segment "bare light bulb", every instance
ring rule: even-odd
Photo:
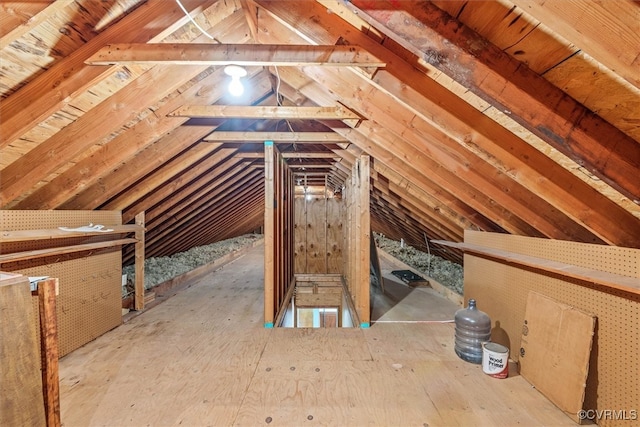
[[[229,93],[234,96],[238,97],[242,95],[244,92],[244,87],[239,77],[238,77],[233,76],[231,81],[228,87]]]
[[[244,87],[240,79],[242,77],[247,76],[247,71],[243,68],[239,66],[235,65],[230,65],[225,67],[224,72],[231,77],[231,81],[228,88],[230,94],[237,97],[241,96],[244,92]]]

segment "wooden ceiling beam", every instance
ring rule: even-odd
[[[223,193],[230,190],[236,180],[242,179],[252,174],[260,174],[259,170],[248,168],[251,162],[233,157],[218,163],[207,169],[193,180],[185,183],[159,202],[153,204],[151,208],[145,209],[145,225],[150,228],[159,225],[164,225],[166,221],[174,221],[184,214],[185,209],[196,208]],[[140,210],[131,208],[124,212],[128,215]]]
[[[259,132],[247,131],[243,132],[239,131],[216,131],[206,136],[203,140],[207,141],[234,142],[239,142],[243,143],[250,142],[257,142],[272,141],[276,143],[335,143],[348,141],[344,137],[334,132]]]
[[[166,247],[172,253],[186,248],[200,245],[206,241],[204,235],[211,232],[212,224],[222,224],[228,225],[237,221],[244,217],[238,213],[242,211],[253,203],[264,203],[264,193],[260,183],[264,181],[263,177],[258,175],[253,182],[239,182],[234,189],[227,193],[215,204],[210,203],[197,210],[190,211],[188,215],[184,217],[164,234],[151,237],[152,243],[159,251]],[[188,244],[189,236],[193,236],[193,240]],[[222,229],[222,225],[216,225]],[[153,244],[158,241],[158,245]]]
[[[169,117],[212,118],[231,118],[254,119],[283,119],[306,120],[358,120],[363,119],[358,115],[344,106],[309,107],[287,106],[240,106],[218,105],[185,105],[168,114]]]
[[[400,187],[379,172],[378,177],[374,182],[374,189],[380,193],[385,199],[390,201],[408,215],[415,215],[428,229],[430,236],[435,235],[449,235],[455,241],[461,241],[463,237],[463,229],[461,228],[444,213],[437,212],[430,209],[428,205],[422,203],[411,195],[404,192],[402,187]]]
[[[225,194],[238,185],[237,180],[246,181],[255,175],[262,176],[261,171],[247,167],[247,163],[233,159],[228,159],[223,168],[216,168],[213,177],[206,173],[198,179],[177,191],[167,198],[145,210],[145,225],[152,234],[168,235],[179,217],[183,217],[188,209],[196,209],[212,200],[217,201]],[[133,207],[123,212],[123,216],[129,217],[139,212],[139,208]],[[130,252],[133,253],[133,248],[125,248],[124,256]]]
[[[509,7],[514,4],[537,20],[542,22],[555,33],[569,41],[598,61],[621,76],[635,87],[640,88],[640,58],[638,51],[640,44],[640,9],[637,3],[632,0],[600,2],[590,2],[589,7],[585,7],[585,3],[579,0],[510,0]],[[515,13],[521,13],[516,8]]]
[[[211,153],[220,147],[220,143],[192,145],[211,132],[211,128],[200,126],[179,126],[151,144],[130,159],[120,158],[121,165],[116,169],[94,181],[92,185],[87,185],[76,195],[61,205],[63,209],[94,209],[116,196],[125,188],[149,175],[163,164],[170,161],[187,148],[193,146],[193,154],[200,153]],[[105,145],[106,156],[113,156],[112,151],[126,153],[128,149],[120,144],[139,138],[144,141],[145,137],[138,134],[141,129],[136,125]],[[267,80],[262,78],[255,84],[256,90],[255,95],[257,100],[263,94],[269,92],[269,85]],[[202,88],[196,86],[197,94],[209,99],[209,95],[215,97],[218,91],[207,89],[208,79]],[[170,122],[177,119],[168,119],[164,115],[160,115],[157,127],[163,130],[165,121]],[[153,120],[149,119],[143,122],[150,121],[150,125],[156,125]],[[86,166],[82,161],[78,166]],[[109,163],[107,167],[113,164]]]
[[[193,246],[190,242],[201,237],[203,232],[202,227],[207,226],[210,222],[217,221],[216,216],[220,210],[231,209],[227,205],[229,197],[237,193],[242,184],[239,182],[240,178],[236,177],[231,177],[231,184],[225,193],[221,193],[213,198],[214,203],[209,200],[204,200],[197,208],[191,209],[186,205],[182,210],[182,214],[177,218],[172,218],[168,221],[158,224],[150,230],[148,234],[149,238],[146,242],[148,248],[157,252],[166,250],[172,253],[182,250],[181,248],[189,247]],[[259,185],[260,173],[251,176],[252,185]],[[202,219],[202,222],[194,221],[194,218],[198,219]],[[193,211],[197,212],[196,216],[191,215]],[[247,183],[243,179],[242,183]]]
[[[135,42],[158,41],[165,36],[165,30],[177,29],[177,25],[182,25],[188,20],[175,2],[168,4],[164,2],[146,2],[119,21],[102,32],[68,56],[59,60],[35,79],[0,103],[0,136],[0,149],[22,136],[27,130],[59,110],[73,98],[102,78],[105,73],[111,73],[114,71],[86,65],[84,61],[106,44],[117,40]],[[201,11],[213,5],[218,0],[183,0],[182,4],[191,13]]]
[[[153,114],[140,121],[94,151],[91,156],[84,158],[18,203],[14,209],[55,209],[74,198],[77,194],[85,191],[100,180],[102,185],[109,188],[98,192],[101,196],[108,196],[108,192],[130,184],[130,180],[149,170],[149,166],[168,160],[186,148],[192,141],[196,141],[211,131],[196,127],[186,127],[177,131],[176,138],[171,138],[172,132],[188,119],[182,118],[165,118],[166,112],[172,111],[186,99],[195,96],[207,102],[214,102],[224,95],[225,89],[214,83],[221,77],[222,71],[216,71],[182,92],[178,96],[171,98]],[[269,91],[268,79],[263,71],[253,79],[254,95],[252,99],[258,99]],[[91,210],[107,200],[97,201],[94,197],[94,204],[79,205]],[[120,181],[109,178],[110,174],[120,174]],[[135,167],[127,167],[128,162],[136,163]],[[122,165],[114,172],[113,164]],[[153,147],[153,152],[145,150],[149,147]],[[122,169],[131,169],[121,174]]]
[[[224,218],[214,223],[210,223],[208,229],[199,236],[195,235],[196,239],[191,246],[200,246],[232,237],[236,237],[254,230],[263,224],[264,220],[264,200],[260,200],[259,194],[258,196],[248,200],[243,208],[244,216],[233,218],[228,217]]]
[[[201,146],[207,144],[199,144],[181,155],[155,168],[153,172],[129,187],[123,192],[100,207],[101,209],[118,210],[123,210],[123,222],[127,222],[134,218],[137,213],[145,210],[166,198],[183,186],[235,154],[235,149],[222,147],[215,151],[209,150]]]
[[[374,185],[372,195],[372,197],[378,198],[385,205],[393,210],[399,218],[403,218],[412,223],[415,230],[420,230],[426,233],[426,235],[439,238],[438,236],[450,236],[450,240],[457,241],[461,239],[463,233],[459,232],[453,232],[446,230],[441,226],[434,227],[434,223],[438,223],[435,219],[428,215],[424,215],[420,210],[416,210],[413,206],[407,204],[405,200],[399,195],[382,186],[378,186]]]
[[[636,245],[638,240],[637,221],[631,214],[549,159],[545,154],[532,149],[527,143],[505,129],[410,65],[381,46],[377,46],[356,32],[350,39],[387,61],[387,69],[379,71],[374,79],[377,89],[388,91],[393,98],[411,111],[394,122],[385,122],[385,128],[397,128],[399,123],[405,122],[407,130],[398,132],[408,136],[425,133],[447,144],[446,150],[463,153],[450,142],[454,142],[490,164],[499,172],[491,171],[484,177],[495,177],[506,184],[505,177],[515,180],[521,187],[530,189],[533,193],[522,200],[540,197],[550,206],[550,212],[559,209],[579,225],[571,225],[577,241],[594,241],[589,237],[576,237],[583,233],[579,227],[584,227],[603,241],[628,246]],[[351,94],[345,92],[355,83],[343,83],[340,87],[331,85],[331,91],[344,97],[338,99],[344,103],[346,98],[359,101],[353,105],[349,105],[370,118],[368,105],[377,110],[391,103],[371,89],[376,98],[364,105],[359,103],[363,91]],[[294,8],[283,9],[277,2],[259,1],[272,13],[278,15],[279,22],[284,21],[288,24],[311,21],[305,19],[305,13],[315,13],[307,8],[304,13]],[[321,29],[335,29],[337,34],[349,31],[341,28],[332,15],[317,15],[323,18],[305,31],[314,34],[315,41],[321,43],[325,38],[336,37]],[[319,73],[317,69],[310,67],[301,87],[308,83],[310,75],[324,84],[329,73]],[[514,215],[529,215],[523,205],[521,211],[510,209],[505,214],[503,221],[512,219]],[[554,233],[565,226],[557,223],[546,228],[547,233]],[[597,211],[593,211],[593,199],[607,208]],[[537,202],[529,201],[527,205],[531,214],[537,209]],[[315,99],[308,93],[309,97],[317,102],[330,102],[333,97]],[[612,224],[623,222],[631,226],[619,227]],[[526,223],[540,225],[535,220],[527,219]],[[334,68],[330,74],[345,74]],[[298,33],[306,29],[296,26]],[[510,189],[508,197],[516,196]],[[361,80],[360,85],[368,84],[366,80]],[[545,178],[552,172],[553,179]],[[587,216],[580,212],[591,212]],[[276,33],[271,27],[270,34]],[[612,221],[612,213],[617,218]]]
[[[20,38],[41,24],[47,21],[50,17],[55,15],[74,2],[74,0],[58,0],[45,5],[35,2],[31,3],[27,2],[15,2],[10,6],[1,6],[10,8],[13,16],[26,19],[21,24],[16,26],[11,30],[4,34],[0,38],[0,50],[2,50],[15,40]],[[2,25],[6,25],[9,23],[5,20]],[[33,8],[39,8],[43,8],[39,10],[33,10]]]
[[[341,79],[337,79],[335,73],[321,75],[317,83],[311,84],[307,82],[299,89],[308,97],[326,102],[326,88],[330,88],[335,93],[342,93],[345,98],[349,96],[346,90],[357,91],[358,107],[376,111],[370,118],[381,119],[381,123],[364,122],[358,129],[348,130],[334,127],[335,132],[347,136],[351,141],[376,158],[384,162],[390,161],[389,166],[404,172],[409,179],[420,182],[437,180],[439,187],[446,188],[446,192],[459,198],[461,194],[466,194],[465,202],[472,204],[475,210],[513,233],[540,236],[540,232],[535,231],[528,221],[521,220],[495,201],[505,198],[505,194],[494,187],[495,200],[483,192],[476,189],[477,181],[471,185],[461,179],[461,174],[448,171],[442,166],[455,167],[459,160],[442,158],[446,161],[430,159],[429,154],[432,150],[423,151],[409,144],[403,143],[401,138],[391,133],[389,129],[397,128],[402,121],[400,109],[391,111],[384,106],[392,104],[390,100],[371,100],[358,89],[358,83],[351,80],[356,74],[346,75],[341,73]],[[296,72],[291,69],[282,70],[283,77]],[[396,133],[412,135],[407,128]],[[480,182],[486,181],[488,177],[477,176]],[[483,223],[480,228],[489,229],[494,228]],[[451,155],[443,151],[437,152],[447,157]],[[468,218],[475,218],[479,216],[475,213]],[[478,172],[469,170],[465,172],[478,174]],[[307,70],[307,74],[312,75],[312,70]],[[556,228],[548,227],[552,233]],[[378,106],[372,104],[380,104],[378,115]],[[418,145],[425,143],[417,141]]]
[[[257,40],[258,35],[257,32],[257,10],[256,6],[252,2],[245,0],[239,0],[246,18],[248,26],[250,30],[254,44]]]
[[[437,163],[432,166],[425,164],[424,154],[418,152],[400,154],[396,152],[397,138],[382,137],[373,130],[369,131],[371,138],[354,130],[334,127],[334,131],[348,137],[351,142],[379,161],[398,171],[421,188],[434,195],[463,214],[463,220],[486,230],[496,229],[507,230],[515,234],[542,236],[531,225],[512,216],[510,212],[498,205],[483,194],[465,184],[454,174],[439,179],[439,175],[431,175],[431,171],[441,172],[442,168]],[[421,85],[425,83],[429,86],[429,79],[401,59],[357,33],[346,28],[335,15],[320,13],[321,5],[309,4],[304,8],[283,7],[282,2],[258,1],[262,11],[268,12],[261,15],[260,22],[269,28],[268,37],[265,42],[276,40],[280,42],[287,40],[288,34],[281,39],[276,39],[283,33],[276,30],[280,23],[288,25],[298,33],[313,34],[316,42],[321,42],[334,38],[336,34],[349,33],[351,39],[356,39],[360,44],[368,43],[368,49],[375,49],[390,60],[388,67],[396,76],[404,75],[407,86],[411,84]],[[328,94],[325,86],[327,81],[315,82],[306,75],[300,72],[295,73],[291,68],[281,70],[282,78],[306,96],[318,103],[335,102],[333,97]],[[356,91],[363,82],[342,82],[331,85],[332,93],[347,96],[343,91],[348,90]],[[313,25],[310,16],[317,16],[321,20]],[[382,104],[388,112],[393,102]],[[300,23],[304,23],[309,27],[300,28]],[[360,98],[360,93],[356,93],[354,100]],[[269,19],[271,15],[279,17],[276,19]],[[389,133],[382,127],[381,132]],[[394,93],[395,97],[403,95]]]
[[[185,82],[199,74],[204,69],[199,66],[183,66],[181,67],[156,67],[129,84],[128,89],[119,91],[55,134],[50,138],[9,165],[3,171],[3,178],[0,182],[0,198],[2,206],[6,206],[19,197],[29,193],[43,177],[54,172],[111,133],[116,128],[136,120],[140,111],[178,89]],[[148,96],[139,96],[143,92]]]
[[[245,197],[244,202],[249,203],[254,195],[258,191],[246,186],[247,182],[240,183],[236,181],[232,188],[217,198],[215,204],[207,203],[196,209],[198,215],[192,215],[192,210],[186,215],[181,216],[180,220],[166,224],[153,231],[150,240],[151,247],[157,251],[161,251],[165,248],[170,251],[178,251],[184,248],[195,246],[195,242],[200,240],[208,227],[213,223],[218,223],[224,221],[233,215],[234,209],[239,209],[235,204],[240,198]],[[259,186],[260,177],[256,176],[250,182],[253,187]]]
[[[158,43],[154,44],[144,43],[126,43],[124,44],[113,44],[105,46],[86,60],[85,64],[96,65],[139,64],[205,65],[274,66],[304,66],[308,65],[325,66],[342,66],[383,67],[387,65],[358,46],[328,45],[311,45],[223,44],[200,44],[194,43],[184,44]]]
[[[436,6],[427,1],[411,2],[402,2],[354,0],[350,3],[359,15],[388,34],[393,40],[499,109],[521,125],[632,200],[640,200],[640,189],[635,178],[640,167],[640,145],[633,139],[586,108],[551,83],[484,39],[471,29],[458,22]]]
[[[232,213],[240,207],[233,205],[234,202],[242,203],[243,191],[255,192],[251,189],[258,184],[263,175],[254,170],[247,176],[232,176],[225,192],[219,192],[197,204],[184,204],[176,215],[168,217],[166,220],[159,223],[148,233],[148,238],[144,239],[147,245],[153,245],[159,241],[170,246],[172,240],[179,241],[182,236],[167,236],[167,234],[174,234],[171,232],[181,228],[190,228],[197,234],[194,228],[201,228],[210,221],[206,217],[214,218],[223,211],[225,214]],[[184,189],[188,192],[194,192],[188,187]]]
[[[338,159],[342,158],[338,154],[330,152],[281,152],[282,157],[286,159]]]

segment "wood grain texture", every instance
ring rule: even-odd
[[[192,286],[92,343],[76,351],[61,361],[62,414],[66,424],[73,425],[223,425],[227,426],[266,425],[294,426],[318,424],[360,427],[364,425],[501,426],[576,425],[518,375],[500,381],[483,374],[479,366],[462,361],[453,352],[453,326],[449,324],[375,324],[369,329],[264,329],[262,323],[262,278],[263,247],[257,247],[232,264],[197,280]]]
[[[56,308],[56,291],[59,285],[59,280],[55,278],[38,282],[39,317],[40,319],[40,330],[42,369],[42,378],[44,399],[47,427],[60,427],[61,423],[60,416],[59,371],[59,359],[58,332]]]
[[[2,273],[0,280],[0,425],[7,426],[45,426],[45,407],[43,399],[42,380],[39,363],[40,355],[40,349],[38,343],[35,318],[33,311],[29,281],[26,276]]]

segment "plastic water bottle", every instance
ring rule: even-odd
[[[482,343],[490,341],[491,331],[491,320],[487,314],[477,309],[475,299],[470,299],[468,307],[456,311],[455,316],[455,344],[454,348],[457,355],[462,359],[469,362],[481,365],[483,352]]]

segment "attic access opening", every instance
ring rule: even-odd
[[[272,141],[265,141],[265,304],[265,328],[279,325],[289,309],[296,287],[296,274],[337,275],[343,284],[344,299],[352,309],[348,312],[354,326],[368,327],[370,319],[369,292],[370,228],[369,204],[370,178],[370,159],[366,155],[356,158],[351,168],[351,173],[343,182],[339,192],[334,190],[329,192],[326,184],[327,178],[323,178],[324,185],[311,185],[308,174],[305,187]],[[323,309],[336,307],[318,305],[312,308]]]
[[[290,298],[285,304],[284,312],[278,316],[276,326],[283,327],[303,328],[344,327],[353,327],[354,323],[352,316],[353,308],[347,298],[348,293],[344,288],[341,274],[321,274],[317,275],[305,274],[296,274],[294,288]]]

